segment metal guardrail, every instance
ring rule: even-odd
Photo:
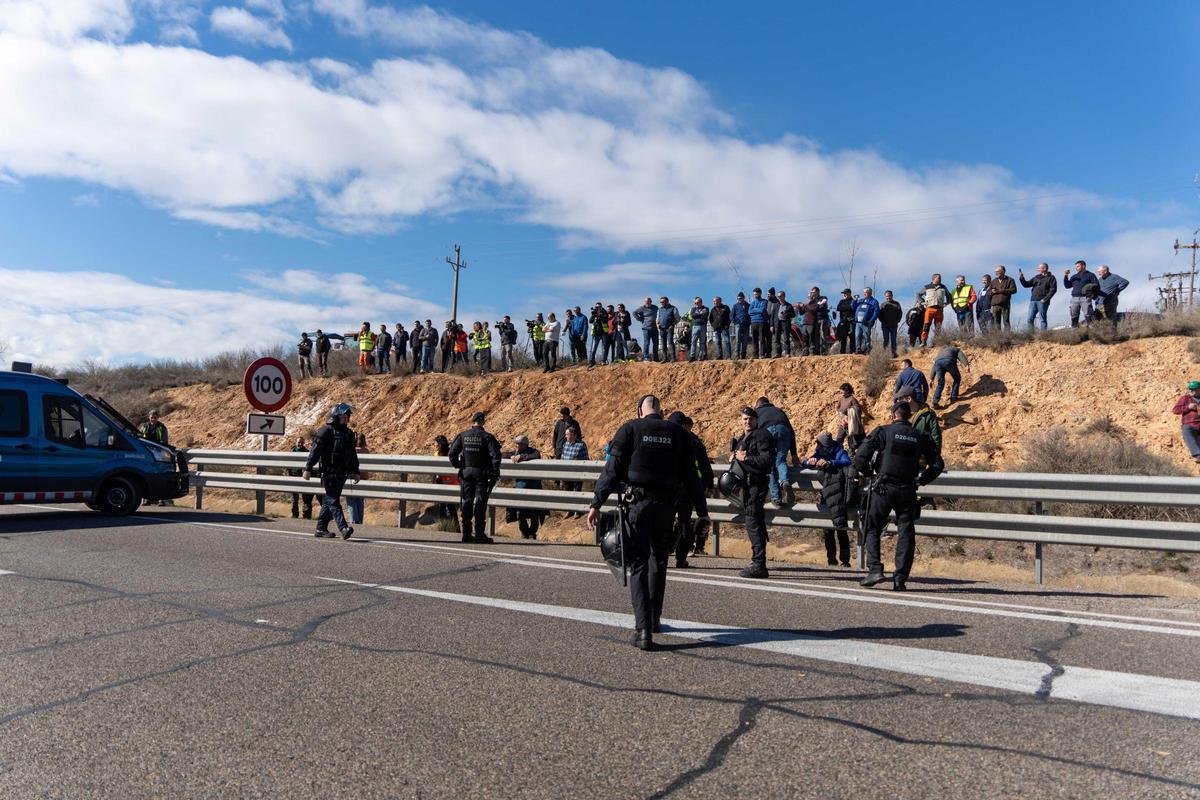
[[[1057,502],[1189,508],[1200,508],[1200,478],[1010,473],[951,471],[920,491],[922,496],[934,498],[964,498],[1032,504],[1031,513],[1007,513],[923,510],[918,535],[1024,542],[1035,544],[1035,582],[1042,583],[1043,545],[1050,544],[1200,553],[1200,534],[1195,523],[1055,516],[1044,514],[1044,504]],[[188,450],[188,462],[197,469],[192,481],[196,494],[196,508],[201,508],[205,488],[256,491],[258,512],[264,513],[266,492],[320,492],[319,482],[282,474],[265,474],[267,470],[301,470],[306,453],[219,450]],[[452,485],[409,481],[410,476],[455,475],[447,459],[433,456],[362,454],[359,462],[365,472],[399,476],[399,480],[367,480],[347,485],[345,495],[399,502],[398,521],[403,525],[407,503],[458,503],[458,488]],[[495,507],[582,513],[591,501],[591,493],[551,489],[519,489],[497,485],[491,496],[493,533]],[[594,482],[598,477],[604,462],[545,459],[519,463],[502,462],[501,480],[526,480]],[[813,504],[795,504],[779,510],[767,509],[767,523],[772,526],[832,529],[828,517]],[[742,522],[738,507],[719,497],[709,500],[715,554],[719,555],[721,525]],[[788,474],[801,490],[818,489],[814,471],[792,467]],[[228,471],[254,469],[258,474]]]

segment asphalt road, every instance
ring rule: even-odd
[[[857,588],[858,573],[780,565],[765,584],[737,579],[738,561],[700,558],[697,569],[671,572],[660,651],[645,654],[629,645],[629,601],[591,548],[503,540],[494,546],[462,545],[441,534],[362,528],[354,541],[316,540],[302,523],[168,508],[116,521],[77,508],[5,508],[0,517],[0,797],[815,797],[1200,798],[1200,603],[1167,598],[1066,592],[947,580],[916,580],[907,594]]]

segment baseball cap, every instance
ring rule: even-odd
[[[903,386],[894,393],[894,398],[898,400],[909,398],[914,396],[915,394],[913,387],[909,386]]]
[[[1196,380],[1192,380],[1187,384],[1187,388],[1190,390],[1200,389],[1200,381]]]

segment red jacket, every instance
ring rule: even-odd
[[[1182,416],[1182,424],[1194,428],[1200,429],[1200,412],[1195,407],[1189,408],[1189,402],[1200,406],[1200,401],[1189,394],[1185,394],[1178,399],[1173,409],[1173,413]]]

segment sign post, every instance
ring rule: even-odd
[[[247,418],[247,433],[262,433],[262,451],[267,452],[269,435],[283,435],[285,431],[285,417],[271,414],[286,405],[292,394],[292,380],[286,365],[278,359],[266,357],[255,360],[246,370],[243,381],[244,392],[251,406],[264,414],[250,414]],[[265,491],[259,489],[256,493],[256,514],[265,514]],[[255,473],[264,474],[266,468],[258,467]]]

